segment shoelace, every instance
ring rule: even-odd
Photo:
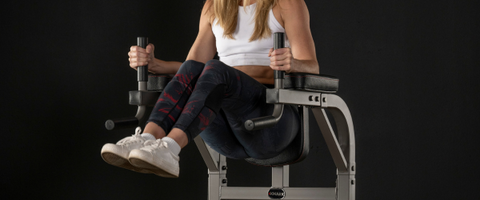
[[[160,139],[156,139],[158,140],[148,140],[144,143],[144,147],[141,149],[150,152],[157,148],[168,148],[168,144],[164,142]]]
[[[128,137],[124,138],[116,143],[119,145],[124,145],[140,141],[143,141],[143,137],[142,139],[140,132],[141,134],[141,128],[139,127],[137,127],[135,131],[135,134],[130,137]]]

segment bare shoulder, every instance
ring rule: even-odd
[[[206,0],[202,10],[201,19],[202,22],[203,20],[203,23],[208,23],[209,25],[212,20],[212,16],[214,15],[213,4],[213,0]]]
[[[213,0],[206,0],[203,7],[202,11],[202,15],[208,16],[212,15],[214,11],[213,8]]]
[[[278,0],[276,1],[277,3],[278,4],[282,6],[283,5],[288,5],[292,6],[293,5],[303,4],[306,2],[303,0]]]
[[[295,13],[299,14],[304,12],[308,12],[308,10],[306,4],[304,0],[277,0],[277,6],[280,11],[281,9],[282,14],[286,12],[291,13]]]
[[[282,26],[285,27],[284,24],[287,21],[295,21],[299,20],[303,21],[305,20],[309,21],[309,14],[308,9],[304,0],[277,0],[277,1],[276,5],[272,8],[275,16]]]

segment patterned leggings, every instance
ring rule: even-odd
[[[244,122],[249,119],[272,114],[273,105],[265,103],[265,96],[266,86],[240,71],[217,60],[210,60],[206,64],[194,61],[188,61],[184,62],[175,76],[168,84],[160,96],[147,122],[157,123],[168,134],[172,128],[179,128],[185,132],[190,142],[198,135],[211,147],[218,152],[230,158],[240,159],[249,157],[256,158],[270,158],[276,156],[290,144],[300,130],[298,109],[294,106],[286,105],[280,122],[273,127],[256,131],[247,131],[244,127]]]

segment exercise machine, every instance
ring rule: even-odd
[[[246,162],[272,168],[272,187],[234,187],[228,186],[227,175],[227,158],[212,149],[198,136],[194,140],[208,169],[208,200],[233,199],[279,199],[302,200],[306,199],[313,200],[355,200],[355,176],[356,172],[355,153],[355,138],[352,118],[349,110],[344,100],[335,94],[338,89],[339,80],[333,76],[299,73],[286,74],[281,71],[274,71],[275,87],[267,90],[266,102],[274,105],[274,112],[270,115],[245,121],[245,128],[250,131],[269,127],[275,125],[281,117],[283,112],[283,106],[287,104],[298,105],[302,121],[301,131],[290,145],[276,157],[265,159],[246,158]],[[337,169],[337,179],[335,187],[289,187],[289,166],[305,159],[309,152],[310,147],[309,126],[309,109],[313,114],[314,118],[317,123],[324,138]],[[105,123],[107,130],[139,126],[139,122],[145,118],[146,107],[154,105],[163,88],[169,80],[169,75],[149,75],[146,66],[138,68],[138,90],[129,92],[129,104],[138,106],[136,117],[113,120],[109,120]],[[274,49],[284,47],[284,37],[283,33],[274,33]],[[145,48],[148,43],[147,38],[138,38],[138,46]],[[326,111],[330,113],[336,127],[334,130]]]

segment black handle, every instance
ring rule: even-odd
[[[284,33],[280,32],[276,32],[275,34],[274,32],[274,50],[280,49],[285,47],[285,37]],[[274,79],[284,79],[285,72],[283,71],[274,70]],[[281,86],[282,88],[284,87],[282,86]],[[276,86],[275,88],[277,88]]]
[[[272,116],[267,116],[256,118],[249,120],[245,121],[244,125],[246,129],[250,131],[254,130],[258,130],[274,126],[280,119],[283,113],[284,105],[282,104],[275,104]],[[280,32],[276,32],[274,35],[274,50],[286,47],[285,46],[285,37],[284,33]],[[283,89],[283,80],[286,72],[282,71],[274,70],[275,89]]]
[[[139,121],[138,119],[134,117],[129,117],[131,118],[116,119],[112,120],[110,119],[105,122],[105,126],[107,130],[119,129],[130,128],[134,128],[138,126],[139,125]]]
[[[138,82],[147,82],[148,80],[148,67],[147,65],[145,66],[139,66],[137,72],[137,78]],[[148,38],[146,37],[137,37],[137,46],[144,48],[146,48],[148,44]]]

